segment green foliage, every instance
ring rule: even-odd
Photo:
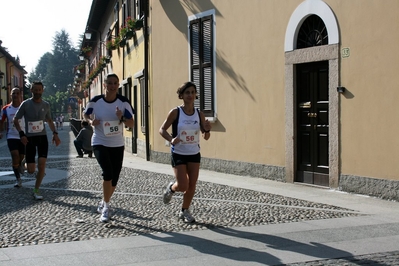
[[[28,79],[30,83],[36,80],[40,80],[44,85],[45,90],[43,95],[43,99],[49,102],[53,112],[62,112],[66,113],[68,109],[68,100],[70,93],[70,89],[74,80],[74,75],[73,71],[74,67],[80,63],[78,57],[80,51],[78,49],[74,48],[67,32],[63,28],[60,32],[56,32],[55,36],[53,39],[53,48],[52,53],[50,52],[45,53],[40,59],[34,71],[31,72]]]

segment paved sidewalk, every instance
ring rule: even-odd
[[[297,221],[288,219],[281,223],[257,224],[255,219],[253,225],[237,226],[222,226],[190,228],[179,227],[173,231],[161,231],[130,236],[44,244],[0,248],[0,266],[17,265],[175,265],[279,265],[283,264],[294,265],[399,265],[399,203],[298,184],[288,184],[256,178],[230,175],[204,170],[200,171],[200,180],[209,183],[205,188],[217,187],[221,194],[225,193],[224,189],[239,189],[233,192],[247,189],[252,192],[267,193],[282,197],[288,200],[293,199],[334,206],[329,212],[348,213],[340,218],[313,219]],[[169,165],[151,163],[126,152],[124,163],[125,169],[147,171],[156,175],[172,175],[172,170]],[[48,193],[50,198],[50,185],[71,178],[71,173],[63,165],[49,168],[43,186],[48,186]],[[216,208],[225,205],[232,206],[231,212],[245,203],[234,198],[222,199],[215,197],[205,198],[206,191],[200,191],[197,200],[205,205],[210,204]],[[285,215],[277,212],[282,208],[297,208],[303,210],[317,211],[320,207],[287,205],[272,202],[264,203],[256,203],[251,199],[250,206],[264,205],[270,208],[270,217]],[[56,150],[48,159],[57,158],[61,161],[70,161],[76,154],[75,150],[69,149],[66,157]],[[0,185],[0,194],[14,189],[11,184]],[[10,233],[3,228],[4,216],[0,213],[0,235]],[[116,220],[115,227],[103,227],[109,231],[116,230],[118,225]],[[27,210],[20,208],[15,215],[23,214]],[[0,140],[0,148],[6,149],[4,140]],[[32,181],[27,180],[23,187],[30,187]],[[135,198],[134,193],[127,193],[127,197]],[[31,226],[23,230],[38,230]],[[68,133],[62,133],[63,138],[68,138]],[[10,176],[3,167],[4,176]],[[150,195],[153,199],[157,200],[158,195]],[[218,213],[222,218],[228,214]],[[73,187],[65,190],[75,191]],[[7,160],[3,154],[1,160]],[[248,213],[254,214],[248,208]],[[245,212],[238,213],[245,216]]]

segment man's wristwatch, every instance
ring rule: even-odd
[[[120,123],[127,121],[126,120],[124,116],[122,116],[120,120]]]
[[[53,135],[58,135],[58,132],[57,131],[53,131]]]

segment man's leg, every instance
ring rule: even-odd
[[[12,168],[17,181],[17,184],[16,182],[15,187],[20,187],[21,185],[21,181],[19,169],[20,162],[19,161],[19,154],[18,150],[14,150],[10,151],[12,159]]]
[[[83,147],[82,142],[77,140],[74,140],[74,144],[77,152],[79,156],[79,157],[83,157],[83,151],[82,153]]]
[[[38,160],[38,171],[36,177],[35,189],[37,190],[39,189],[43,179],[45,175],[45,171],[46,163],[47,158],[41,157],[39,157]]]

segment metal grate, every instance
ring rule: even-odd
[[[306,18],[301,27],[298,34],[296,49],[300,49],[316,46],[327,45],[328,43],[328,33],[325,25],[322,19],[316,15],[312,15]]]

